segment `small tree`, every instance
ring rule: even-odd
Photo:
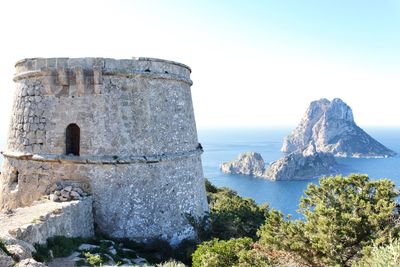
[[[374,181],[370,181],[367,175],[351,175],[347,177],[338,176],[320,179],[320,185],[309,185],[300,203],[300,211],[305,215],[305,221],[285,221],[282,214],[276,211],[271,211],[265,223],[258,233],[260,237],[260,244],[270,248],[287,250],[295,252],[310,262],[316,264],[339,265],[350,265],[350,260],[364,249],[370,247],[374,243],[379,245],[387,243],[391,236],[399,236],[399,226],[395,223],[400,211],[394,199],[398,196],[394,183],[386,179]]]

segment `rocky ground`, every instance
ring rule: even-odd
[[[83,243],[74,251],[70,255],[66,257],[58,258],[53,259],[48,265],[49,267],[70,266],[90,266],[94,265],[111,266],[148,266],[147,260],[143,258],[138,256],[134,250],[127,248],[123,247],[122,243],[118,244],[111,240],[100,240],[100,244],[96,245],[87,243]]]

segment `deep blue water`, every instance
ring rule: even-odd
[[[205,176],[214,184],[221,187],[228,187],[237,191],[241,196],[254,198],[257,203],[262,203],[266,202],[272,207],[280,210],[285,214],[292,214],[294,218],[298,218],[297,210],[300,198],[309,183],[318,183],[318,179],[299,181],[277,181],[273,182],[268,180],[241,175],[231,175],[220,172],[219,167],[220,163],[234,159],[239,153],[249,151],[259,152],[267,163],[276,160],[282,156],[280,150],[282,143],[283,137],[290,133],[291,129],[287,128],[271,128],[267,129],[251,129],[199,130],[199,139],[202,144],[205,151],[202,157],[203,161],[203,167]],[[349,159],[339,158],[338,161],[342,168],[342,172],[345,176],[351,173],[367,173],[372,179],[383,178],[389,178],[395,182],[397,186],[400,186],[400,155],[393,158],[381,159]],[[366,131],[373,137],[391,149],[400,154],[400,128],[367,128]]]
[[[280,148],[282,144],[283,137],[290,133],[291,129],[287,128],[268,128],[266,129],[227,129],[199,130],[199,139],[202,144],[205,151],[202,157],[204,173],[207,178],[215,185],[221,187],[228,187],[236,191],[243,197],[251,197],[258,203],[263,203],[267,202],[271,207],[281,210],[284,214],[292,214],[294,218],[300,217],[296,213],[300,198],[309,183],[318,183],[318,179],[298,181],[276,181],[274,182],[249,176],[224,174],[219,169],[219,164],[236,158],[239,153],[249,151],[259,152],[267,163],[281,158]],[[400,187],[400,155],[393,158],[381,159],[347,159],[339,158],[338,161],[343,167],[342,171],[344,175],[351,173],[366,173],[372,178],[388,178],[394,181]],[[391,149],[400,154],[400,128],[367,128],[366,131],[376,139]],[[3,139],[0,143],[0,150],[3,150],[5,143]],[[1,155],[0,157],[0,164],[3,160]]]

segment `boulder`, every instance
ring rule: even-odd
[[[31,251],[27,250],[25,250],[22,246],[18,245],[8,245],[7,248],[8,252],[11,254],[13,259],[17,261],[20,261],[24,259],[31,258],[32,256],[32,255]]]
[[[14,238],[9,235],[2,235],[1,238],[2,239],[7,250],[15,261],[19,261],[33,257],[32,256],[32,254],[36,252],[36,250],[33,245],[26,242],[22,240],[16,239]]]
[[[246,152],[241,154],[234,160],[229,162],[223,163],[220,166],[221,171],[225,173],[235,174],[239,174],[257,176],[263,176],[265,169],[265,165],[264,161],[262,157],[259,153],[253,152]]]
[[[15,263],[14,262],[13,258],[5,253],[1,248],[0,250],[0,266],[5,267],[9,267],[14,266]]]
[[[99,246],[90,244],[82,243],[84,244],[81,244],[78,248],[78,250],[83,251],[91,251],[91,250],[100,248]]]
[[[352,110],[347,104],[337,97],[331,101],[324,99],[311,102],[311,103],[298,126],[294,129],[290,135],[285,138],[281,151],[287,154],[295,152],[301,152],[305,149],[312,143],[314,144],[317,152],[330,153],[338,157],[390,157],[397,154],[374,139],[359,127],[355,123]]]
[[[16,267],[46,267],[46,265],[44,263],[38,262],[31,258],[29,259],[25,259],[19,262],[14,266]]]

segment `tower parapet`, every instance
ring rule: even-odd
[[[153,79],[160,79],[181,81],[190,85],[193,84],[189,77],[191,71],[189,67],[183,64],[175,62],[150,58],[137,58],[133,60],[119,60],[107,58],[80,58],[76,59],[62,58],[34,58],[21,60],[16,63],[16,74],[13,81],[18,81],[24,79],[40,78],[43,83],[43,88],[42,95],[69,96],[81,96],[91,94],[101,94],[102,76],[111,76],[131,78],[136,78],[145,77]]]

